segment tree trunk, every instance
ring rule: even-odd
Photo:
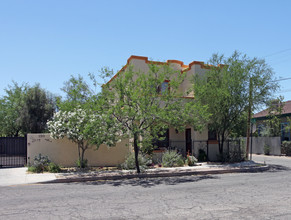
[[[219,154],[221,155],[221,159],[224,160],[223,150],[224,140],[224,135],[222,135],[221,139],[219,136],[218,140],[219,150]]]
[[[140,169],[139,165],[138,156],[139,151],[137,142],[138,140],[138,135],[136,134],[134,134],[134,147],[135,157],[135,161],[137,172],[138,173],[140,173]]]
[[[220,155],[223,156],[223,141],[219,138],[221,137],[218,137],[218,141],[219,151]]]
[[[78,157],[79,161],[81,161],[81,157],[80,150],[81,146],[80,145],[82,144],[78,142]]]
[[[82,148],[81,157],[82,164],[81,162],[82,169],[83,168],[85,168],[84,157],[84,155],[86,148]]]
[[[79,143],[78,144],[78,153],[80,165],[80,168],[85,168],[84,163],[84,155],[86,148],[85,149],[83,145],[85,145],[81,142]]]

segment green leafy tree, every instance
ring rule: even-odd
[[[208,115],[205,107],[192,99],[182,99],[182,95],[179,91],[179,87],[184,79],[184,75],[179,72],[175,71],[167,65],[159,65],[149,64],[149,71],[145,73],[143,72],[136,72],[132,66],[123,71],[109,83],[104,85],[101,97],[99,97],[99,110],[106,114],[108,119],[113,120],[117,128],[120,128],[120,132],[116,133],[120,138],[129,138],[132,140],[135,157],[135,161],[137,172],[140,173],[138,158],[139,153],[141,149],[151,146],[153,139],[159,138],[157,136],[171,126],[181,130],[187,125],[194,125],[197,130],[201,130]]]
[[[1,98],[0,101],[0,132],[1,136],[16,137],[25,135],[24,134],[22,127],[22,123],[19,116],[20,116],[22,110],[23,102],[23,98],[29,85],[25,84],[19,85],[15,82],[13,82],[12,85],[8,85],[8,87],[5,91],[6,95]]]
[[[231,138],[246,137],[247,129],[247,114],[246,110],[245,113],[244,111],[238,119],[237,122],[234,127],[230,130],[229,135],[230,139]]]
[[[65,82],[63,88],[60,89],[65,93],[66,96],[64,100],[59,100],[58,103],[58,107],[62,110],[70,111],[70,110],[74,109],[79,106],[83,106],[88,104],[94,94],[92,88],[91,90],[90,86],[84,79],[81,75],[76,76],[78,77],[72,76],[71,76],[69,80]]]
[[[258,108],[262,104],[267,102],[272,97],[272,93],[276,90],[277,84],[272,80],[273,73],[270,67],[263,60],[255,58],[252,59],[236,51],[229,57],[225,57],[222,55],[214,54],[209,61],[210,69],[203,75],[197,75],[194,80],[194,87],[195,99],[203,103],[208,105],[208,109],[212,116],[209,121],[209,129],[215,131],[217,135],[219,146],[219,151],[222,156],[223,154],[223,147],[225,140],[230,136],[231,132],[236,130],[238,125],[241,123],[242,116],[251,108],[253,110]]]
[[[22,136],[28,133],[40,133],[45,132],[46,128],[46,123],[52,116],[55,110],[55,97],[50,93],[41,88],[38,84],[32,87],[31,87],[26,84],[19,85],[13,81],[13,85],[9,85],[7,90],[5,90],[6,94],[0,101],[0,132],[2,136]]]
[[[19,115],[22,126],[23,133],[41,133],[46,131],[47,127],[46,122],[51,119],[56,109],[56,98],[50,93],[41,88],[39,84],[36,85],[27,89],[26,93],[23,97],[23,102],[21,112],[21,114]]]
[[[281,117],[283,110],[284,106],[283,97],[282,98],[281,96],[276,99],[272,100],[268,102],[268,113],[266,122],[265,131],[261,132],[267,136],[281,136]]]

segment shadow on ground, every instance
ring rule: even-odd
[[[266,172],[275,172],[286,171],[290,171],[291,169],[288,167],[280,165],[270,164],[269,165],[269,170]]]
[[[174,185],[191,182],[196,182],[208,179],[218,179],[218,177],[207,175],[203,175],[205,176],[195,176],[175,177],[169,177],[149,178],[138,178],[130,179],[116,180],[96,181],[85,182],[75,183],[69,183],[67,184],[95,185],[109,185],[116,186],[116,187],[125,185],[136,186],[141,186],[145,188],[148,188],[159,185]]]

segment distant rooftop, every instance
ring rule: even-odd
[[[284,102],[284,106],[282,111],[282,115],[287,114],[291,114],[291,100]],[[266,117],[268,114],[268,109],[266,109],[253,115],[253,118],[259,118]]]

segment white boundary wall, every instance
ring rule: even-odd
[[[264,149],[265,145],[271,146],[270,147],[270,155],[277,155],[277,156],[281,155],[281,138],[279,137],[252,137],[252,153],[257,154],[264,154]],[[250,147],[250,153],[251,151],[251,137],[250,139],[249,145]],[[245,142],[246,144],[246,138],[244,138]]]

